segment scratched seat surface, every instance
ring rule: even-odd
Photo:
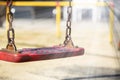
[[[19,49],[17,54],[15,54],[10,52],[4,51],[0,51],[0,60],[2,60],[12,62],[20,62],[33,61],[42,60],[46,60],[60,58],[70,57],[74,56],[83,55],[84,53],[84,49],[82,48],[70,48],[59,46],[53,46],[55,47],[51,47],[37,48],[24,48],[20,50]]]

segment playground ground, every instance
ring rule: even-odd
[[[56,59],[52,60],[39,61],[20,63],[13,63],[2,61],[0,61],[0,80],[120,80],[120,66],[118,61],[118,57],[114,48],[110,42],[109,37],[109,25],[105,22],[101,22],[81,21],[83,22],[78,22],[72,23],[72,37],[74,44],[79,46],[85,48],[85,54],[82,56],[73,57],[67,58]],[[29,47],[40,47],[57,45],[63,43],[65,34],[66,23],[62,20],[61,27],[61,34],[62,34],[61,38],[56,37],[56,33],[55,20],[15,20],[14,23],[15,32],[16,34],[15,41],[18,48]],[[0,32],[0,48],[5,48],[5,47],[7,43],[6,34],[6,29],[1,27]]]

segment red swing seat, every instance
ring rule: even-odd
[[[73,0],[70,0],[68,10],[68,17],[67,24],[66,35],[65,40],[63,45],[65,45],[63,46],[57,46],[52,47],[36,48],[28,48],[22,49],[17,51],[17,49],[14,42],[15,34],[13,27],[12,29],[13,13],[11,9],[12,7],[12,3],[13,1],[11,0],[6,2],[9,2],[7,3],[7,7],[9,10],[6,17],[9,23],[9,28],[7,32],[8,41],[8,45],[6,47],[7,50],[0,50],[0,60],[2,60],[12,62],[23,62],[32,61],[43,60],[54,59],[59,58],[70,57],[74,56],[83,55],[84,53],[84,49],[82,48],[75,48],[77,47],[72,48],[68,48],[67,46],[71,47],[69,45],[73,46],[72,47],[74,46],[71,39],[71,16],[72,10],[71,1]],[[63,47],[65,46],[66,46],[67,47]],[[9,50],[11,51],[8,51]]]
[[[52,47],[38,48],[27,48],[19,50],[18,49],[18,53],[15,53],[17,54],[10,52],[2,50],[4,51],[1,50],[0,53],[0,60],[2,60],[12,62],[22,62],[33,61],[42,60],[46,60],[60,58],[70,57],[74,56],[83,55],[84,53],[84,49],[82,48],[70,48],[59,46],[56,46]]]

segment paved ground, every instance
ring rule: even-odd
[[[70,57],[72,58],[56,59],[52,60],[40,61],[21,63],[13,63],[2,61],[0,61],[0,80],[120,80],[120,68],[114,47],[110,44],[109,39],[109,31],[108,24],[104,23],[98,22],[97,23],[88,21],[82,21],[84,22],[73,23],[72,28],[72,37],[75,45],[81,46],[85,48],[85,54],[84,56]],[[18,48],[23,47],[32,47],[49,46],[60,43],[64,40],[64,36],[65,22],[61,22],[62,30],[62,37],[59,39],[55,37],[55,25],[54,20],[40,21],[39,20],[30,22],[32,21],[25,22],[27,21],[18,22],[22,20],[17,20],[14,23],[16,30],[17,35],[16,36],[16,43],[18,47]],[[1,43],[0,47],[5,46],[5,39],[4,29],[1,29],[0,31],[4,33],[0,34],[0,39]],[[29,28],[29,30],[26,29]],[[30,26],[35,26],[33,27]]]

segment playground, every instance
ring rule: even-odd
[[[85,54],[82,56],[73,57],[57,59],[40,61],[27,62],[23,63],[13,63],[2,61],[0,61],[0,67],[1,69],[0,74],[0,79],[7,80],[27,80],[25,79],[34,80],[61,80],[80,80],[84,79],[89,80],[87,79],[98,80],[119,80],[118,74],[120,74],[119,69],[119,65],[114,48],[110,43],[109,40],[109,30],[108,25],[107,23],[99,22],[96,23],[88,21],[86,25],[86,21],[76,23],[72,23],[72,38],[74,42],[74,44],[80,47],[82,47],[81,46],[85,48]],[[39,20],[35,21],[27,20],[15,20],[14,23],[14,27],[16,30],[15,42],[18,47],[18,48],[31,47],[40,47],[57,45],[61,44],[64,40],[65,30],[65,21],[61,21],[61,28],[62,34],[61,38],[56,37],[55,28],[54,20]],[[6,30],[3,28],[0,30],[2,34],[0,34],[1,45],[0,46],[5,49],[6,41]],[[23,27],[22,24],[26,24]],[[47,24],[44,23],[47,22]],[[41,22],[44,21],[46,22]]]
[[[83,20],[79,19],[76,21],[72,20],[72,7],[71,0],[70,0],[69,4],[67,3],[69,2],[39,2],[39,4],[35,2],[28,2],[31,4],[27,4],[23,2],[14,2],[13,5],[22,6],[22,5],[27,6],[47,6],[56,6],[56,11],[58,12],[54,18],[46,19],[22,19],[14,18],[14,22],[13,19],[13,12],[16,12],[15,11],[12,7],[12,2],[7,3],[6,14],[7,12],[6,21],[4,21],[3,27],[0,28],[0,48],[3,48],[0,52],[0,80],[119,80],[120,78],[120,62],[119,51],[114,47],[113,40],[113,33],[114,15],[111,7],[109,13],[109,18],[106,18],[106,22],[103,18],[96,20],[101,17],[95,17],[95,13],[92,18],[89,14],[89,18],[87,21],[86,13],[83,18]],[[62,19],[61,18],[61,6],[65,6],[68,5],[68,15],[66,20]],[[105,6],[109,6],[110,7],[107,3],[97,3],[91,5],[101,6],[105,8],[106,10]],[[33,51],[27,48],[35,48],[35,52],[31,52]],[[23,53],[19,53],[22,48],[26,48],[28,49],[23,49]],[[6,3],[2,1],[1,5],[5,5]],[[93,12],[97,11],[98,8],[94,9],[93,8]],[[91,14],[91,9],[87,11]],[[86,9],[82,11],[87,13]],[[45,52],[43,47],[45,47],[46,51]],[[42,51],[38,51],[42,49],[44,50]],[[43,55],[47,55],[48,56],[43,56]],[[79,17],[81,17],[80,14]],[[25,4],[20,4],[23,3]],[[50,47],[52,48],[47,48]],[[66,51],[67,48],[67,53]],[[61,57],[58,56],[60,55]]]

